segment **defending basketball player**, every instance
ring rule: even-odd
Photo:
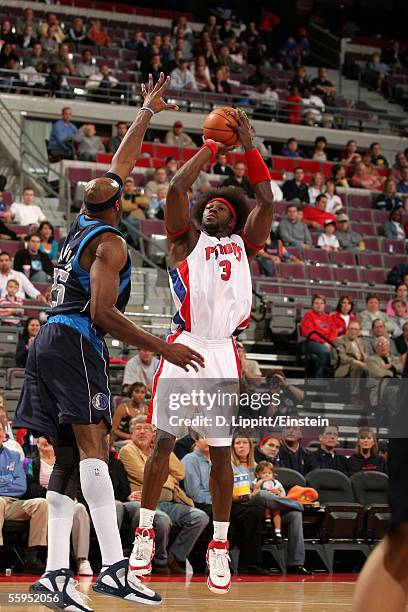
[[[150,75],[147,92],[143,85],[144,104],[113,158],[110,170],[105,176],[91,181],[86,185],[83,210],[70,229],[54,274],[52,305],[47,324],[42,327],[29,351],[24,384],[16,414],[15,426],[28,428],[36,435],[45,435],[53,442],[56,458],[47,493],[49,514],[48,527],[48,555],[46,572],[30,589],[33,593],[60,594],[61,601],[52,607],[82,612],[91,610],[83,595],[76,590],[72,572],[69,568],[70,535],[72,527],[74,502],[79,485],[88,504],[102,554],[102,569],[93,587],[95,591],[135,603],[160,604],[160,596],[142,584],[128,569],[128,560],[124,559],[117,522],[113,489],[108,470],[108,435],[111,425],[111,404],[107,366],[109,357],[102,335],[107,333],[131,345],[139,346],[160,354],[177,368],[204,366],[203,358],[191,348],[180,345],[170,345],[138,328],[123,315],[130,293],[131,264],[125,240],[117,228],[121,217],[121,194],[123,181],[132,171],[151,117],[158,112],[176,107],[165,102],[162,97],[170,81],[162,73],[155,87]]]
[[[248,173],[256,198],[256,207],[252,210],[244,193],[234,188],[220,188],[207,193],[194,207],[190,219],[188,192],[202,169],[223,146],[213,140],[206,140],[200,150],[177,173],[170,185],[165,210],[165,219],[169,248],[170,286],[178,311],[173,319],[171,344],[182,342],[204,355],[206,366],[201,371],[183,376],[194,381],[208,379],[239,379],[239,362],[233,336],[248,325],[250,319],[252,292],[249,262],[263,246],[270,232],[274,208],[269,172],[260,154],[253,146],[250,123],[244,112],[236,111],[236,126],[230,122],[229,127],[235,130],[244,149]],[[209,573],[207,584],[214,593],[227,593],[231,583],[227,537],[232,498],[233,480],[230,449],[231,437],[213,437],[203,430],[210,447],[211,467],[210,485],[214,527],[214,536],[208,547],[207,558]],[[154,549],[153,518],[163,485],[168,476],[169,456],[175,444],[175,433],[172,427],[160,424],[156,437],[154,450],[145,466],[139,526],[130,560],[130,569],[139,576],[150,573]],[[156,390],[160,379],[181,379],[176,369],[162,360],[155,375],[154,386]],[[150,409],[152,422],[157,425],[159,411],[163,409],[154,390]]]

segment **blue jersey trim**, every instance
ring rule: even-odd
[[[87,317],[83,317],[77,314],[57,314],[49,317],[47,324],[59,324],[66,325],[74,329],[86,338],[94,347],[99,354],[103,356],[103,349],[104,343],[97,335],[95,331],[92,327],[91,321]]]
[[[86,227],[97,224],[100,221],[96,220],[91,220],[93,219],[86,220],[84,213],[79,216],[79,224],[81,228]]]

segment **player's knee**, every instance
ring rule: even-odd
[[[154,469],[155,466],[161,466],[168,463],[170,455],[174,448],[175,438],[166,438],[157,438],[151,456],[151,465]]]

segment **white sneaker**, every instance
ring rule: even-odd
[[[93,612],[93,609],[88,605],[89,597],[75,589],[78,583],[74,580],[72,571],[68,569],[62,569],[60,570],[50,571],[43,574],[38,581],[29,587],[29,592],[36,594],[45,594],[48,596],[56,596],[48,600],[44,605],[55,610],[59,609],[68,610],[72,612]]]
[[[223,594],[228,593],[231,583],[231,576],[229,564],[230,559],[229,554],[229,546],[228,541],[220,541],[212,540],[208,546],[206,559],[209,572],[207,583],[208,588],[213,592],[219,594]]]
[[[88,559],[81,559],[77,561],[77,573],[78,575],[87,576],[93,576],[93,571]]]
[[[132,551],[129,560],[129,569],[135,576],[142,576],[150,574],[152,570],[152,562],[155,552],[155,535],[153,529],[142,528],[138,527],[135,532],[135,538]]]

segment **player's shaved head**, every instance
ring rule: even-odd
[[[99,177],[101,178],[94,179],[88,182],[85,187],[84,195],[85,207],[87,202],[96,205],[99,203],[103,203],[113,197],[118,190],[119,184],[111,178],[105,177]]]
[[[82,211],[88,216],[92,218],[100,218],[111,225],[118,226],[122,212],[121,200],[122,186],[114,177],[104,176],[90,181],[86,184],[84,192],[84,202]]]

